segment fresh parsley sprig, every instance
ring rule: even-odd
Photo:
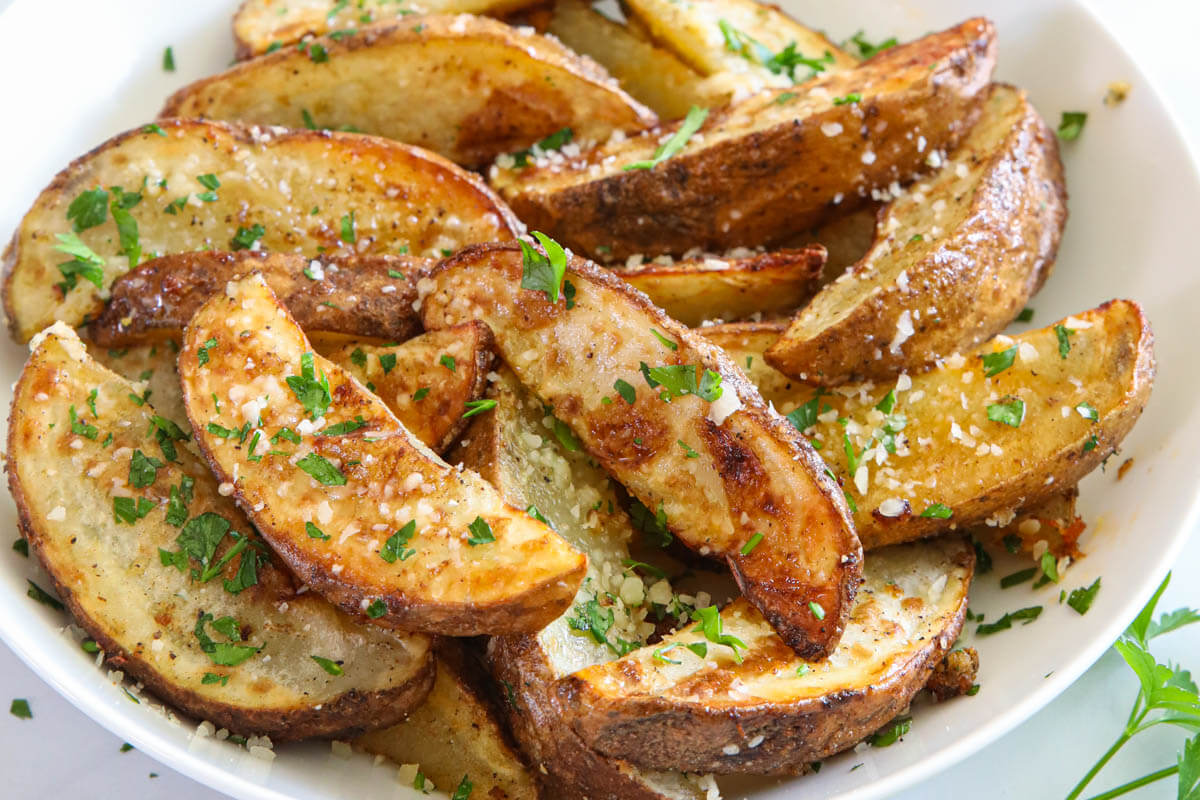
[[[1161,779],[1178,774],[1178,797],[1182,800],[1194,800],[1200,796],[1200,696],[1189,671],[1177,666],[1160,664],[1149,651],[1149,642],[1157,636],[1200,621],[1200,611],[1184,608],[1162,614],[1157,621],[1153,619],[1156,606],[1170,579],[1169,573],[1150,600],[1113,646],[1138,677],[1140,687],[1124,730],[1067,796],[1066,800],[1075,800],[1121,748],[1134,736],[1162,724],[1173,725],[1195,734],[1184,742],[1175,763],[1105,792],[1097,797],[1114,798]]]

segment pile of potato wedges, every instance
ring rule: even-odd
[[[13,393],[6,464],[21,530],[69,613],[115,667],[184,714],[245,737],[341,739],[396,761],[406,783],[463,797],[714,800],[721,774],[799,775],[890,725],[926,687],[941,701],[970,689],[977,658],[956,648],[981,539],[1019,531],[1022,548],[1066,565],[1079,554],[1075,484],[1117,449],[1147,403],[1155,372],[1151,326],[1135,301],[1119,299],[1021,334],[1004,333],[1051,273],[1068,212],[1057,138],[1020,88],[994,82],[997,31],[980,17],[906,43],[835,42],[756,0],[626,0],[616,20],[577,0],[422,0],[410,3],[245,0],[232,21],[238,64],[173,93],[157,119],[107,140],[66,166],[33,202],[4,254],[3,302],[12,336],[32,349]]]

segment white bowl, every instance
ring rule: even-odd
[[[1064,109],[1088,111],[1089,120],[1079,140],[1064,144],[1071,212],[1056,271],[1034,302],[1035,326],[1120,296],[1142,302],[1157,332],[1158,384],[1141,421],[1111,465],[1136,460],[1122,481],[1111,468],[1081,484],[1088,557],[1070,569],[1062,584],[1069,589],[1103,577],[1103,587],[1086,617],[1056,603],[1059,587],[998,589],[997,576],[1008,571],[1003,560],[972,589],[972,607],[991,618],[1024,605],[1042,604],[1046,610],[1037,622],[973,642],[982,660],[979,696],[916,709],[912,732],[896,745],[828,759],[818,775],[787,781],[722,781],[723,787],[752,790],[753,798],[812,797],[865,798],[883,796],[930,775],[993,741],[1050,701],[1095,661],[1141,607],[1173,561],[1197,518],[1200,477],[1200,371],[1195,368],[1191,330],[1200,301],[1200,277],[1187,238],[1200,207],[1200,177],[1169,114],[1135,65],[1089,12],[1070,0],[931,0],[924,2],[782,0],[786,9],[840,41],[861,28],[875,41],[895,34],[903,40],[955,24],[969,14],[989,15],[999,28],[999,78],[1023,86],[1053,127]],[[232,56],[229,20],[236,3],[58,0],[48,21],[45,2],[19,1],[0,18],[0,74],[6,75],[8,122],[0,167],[6,186],[0,201],[0,230],[13,230],[38,192],[64,164],[116,132],[150,121],[170,90],[227,66]],[[84,712],[145,753],[220,791],[242,798],[418,797],[396,783],[394,768],[373,766],[367,757],[338,758],[325,743],[280,747],[273,763],[257,759],[235,746],[201,737],[128,698],[62,630],[65,617],[26,598],[26,577],[38,578],[33,562],[0,557],[0,637],[34,670]],[[15,379],[25,353],[7,340],[0,345],[0,373]],[[1135,88],[1123,105],[1109,109],[1101,103],[1109,81],[1128,80]],[[164,74],[160,63],[164,46],[173,45],[178,71]],[[13,503],[4,494],[0,515],[15,530]]]

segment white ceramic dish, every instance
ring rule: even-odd
[[[885,796],[956,762],[1005,733],[1052,699],[1094,662],[1148,597],[1177,555],[1200,510],[1200,404],[1200,373],[1192,366],[1194,310],[1200,303],[1200,281],[1189,239],[1200,204],[1200,177],[1166,108],[1110,35],[1084,8],[1069,0],[918,0],[821,3],[811,0],[782,0],[786,9],[840,39],[863,27],[874,40],[894,34],[905,40],[955,23],[973,13],[992,17],[1001,37],[998,78],[1022,85],[1053,126],[1062,110],[1088,110],[1090,119],[1080,140],[1064,145],[1071,216],[1055,273],[1034,303],[1037,325],[1118,296],[1143,302],[1158,334],[1159,379],[1150,405],[1113,466],[1131,456],[1136,463],[1119,483],[1113,470],[1093,475],[1083,485],[1082,509],[1090,529],[1084,546],[1089,554],[1063,581],[1069,589],[1103,576],[1103,589],[1085,618],[1057,603],[1058,588],[998,590],[996,576],[1007,571],[1003,562],[972,589],[972,606],[994,618],[1004,611],[1039,603],[1047,608],[1038,622],[979,640],[982,692],[974,698],[916,710],[913,731],[895,746],[830,758],[819,774],[791,782],[721,782],[730,797],[811,797],[868,798]],[[0,74],[5,74],[8,117],[0,163],[7,188],[0,200],[0,236],[13,229],[37,193],[63,165],[110,135],[150,120],[167,94],[185,82],[223,68],[232,58],[229,18],[237,2],[165,3],[149,0],[58,0],[48,21],[44,2],[18,0],[0,19]],[[274,763],[256,759],[234,746],[192,736],[191,725],[178,726],[128,699],[61,630],[64,617],[26,598],[26,577],[37,577],[32,562],[0,551],[0,637],[29,665],[80,709],[144,752],[205,784],[239,798],[409,798],[417,794],[396,783],[392,767],[373,767],[367,757],[339,758],[323,742],[281,748]],[[1110,110],[1101,103],[1108,82],[1127,79],[1135,88],[1125,104]],[[15,378],[25,352],[5,340],[0,345],[0,373]],[[165,74],[160,65],[164,46],[173,45],[179,71]],[[0,517],[15,531],[13,506],[6,493],[0,501]],[[5,387],[0,400],[6,407],[12,394]],[[53,43],[43,34],[53,25]]]

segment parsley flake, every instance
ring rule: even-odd
[[[324,457],[316,453],[311,453],[297,461],[297,466],[320,483],[327,486],[338,485],[345,485],[347,480],[343,473]]]
[[[535,231],[531,234],[543,247],[545,255],[539,252],[523,240],[518,240],[522,253],[523,274],[520,286],[524,289],[544,292],[549,302],[554,305],[558,302],[560,289],[566,273],[567,261],[565,250],[555,241],[541,231]]]
[[[625,166],[623,170],[628,171],[638,169],[652,169],[682,151],[688,141],[700,128],[709,114],[708,109],[692,106],[680,127],[669,139],[658,147],[650,160],[637,162]]]

